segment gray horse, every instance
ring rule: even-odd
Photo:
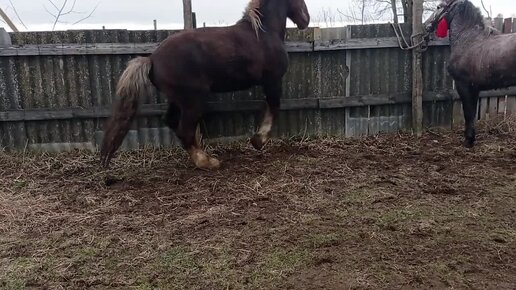
[[[449,27],[451,52],[448,70],[455,82],[457,91],[462,101],[465,120],[465,137],[464,146],[469,148],[474,146],[475,138],[475,132],[474,125],[479,93],[480,91],[505,88],[516,85],[516,33],[508,34],[502,34],[485,22],[480,10],[467,0],[443,0],[433,14],[425,23],[426,32],[434,32],[436,28]]]

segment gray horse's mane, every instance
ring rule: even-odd
[[[481,29],[488,35],[497,35],[502,33],[495,28],[489,20],[485,19],[481,12],[479,8],[478,8],[472,3],[468,0],[464,0],[463,3],[459,4],[455,9],[459,9],[454,13],[462,15],[462,26],[467,27],[473,27],[477,26]],[[450,1],[447,3],[451,3],[454,1]]]

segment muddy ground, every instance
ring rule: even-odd
[[[428,132],[420,139],[405,134],[355,139],[293,140],[271,142],[263,152],[256,152],[246,143],[210,149],[223,160],[223,168],[216,172],[196,171],[181,150],[142,150],[123,154],[115,159],[112,170],[102,172],[97,165],[98,155],[82,152],[47,155],[0,153],[0,288],[75,289],[89,288],[156,289],[253,289],[442,288],[507,289],[516,287],[516,134],[493,126],[480,130],[478,146],[470,151],[460,146],[461,132]]]

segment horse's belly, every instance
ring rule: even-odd
[[[503,88],[516,85],[516,58],[499,52],[499,56],[490,52],[482,54],[477,54],[476,57],[462,56],[457,59],[451,59],[448,69],[449,73],[455,80],[474,85],[484,90]]]
[[[516,85],[516,70],[512,70],[505,66],[501,65],[502,66],[491,67],[483,69],[478,69],[478,72],[474,75],[470,82],[475,84],[483,90],[498,89]]]
[[[226,78],[225,79],[221,79],[217,80],[213,83],[211,87],[211,91],[216,93],[220,93],[236,91],[245,90],[249,89],[254,86],[257,85],[257,82],[253,80],[249,79],[244,80],[240,79],[236,79]]]
[[[262,76],[263,68],[260,64],[253,60],[245,57],[240,57],[220,62],[208,69],[209,73],[209,77],[212,81],[211,88],[212,92],[228,92],[248,89],[260,82]]]

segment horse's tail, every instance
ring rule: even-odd
[[[114,154],[122,143],[129,129],[133,119],[136,114],[141,98],[150,93],[150,89],[152,85],[149,75],[152,67],[152,63],[150,57],[138,57],[131,60],[119,80],[116,93],[119,98],[113,105],[113,113],[105,128],[105,133],[101,150],[101,162],[103,166],[107,167]]]

